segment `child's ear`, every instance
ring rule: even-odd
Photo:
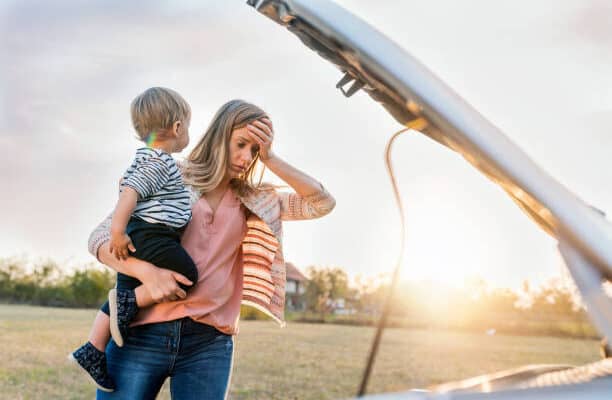
[[[179,129],[181,125],[181,121],[175,121],[172,128],[172,132],[174,136],[178,136],[179,132]]]

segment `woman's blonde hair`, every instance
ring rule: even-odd
[[[227,173],[229,165],[229,146],[231,135],[235,129],[239,129],[256,120],[267,117],[266,113],[258,107],[243,100],[231,100],[223,105],[216,113],[203,136],[188,156],[182,172],[185,183],[192,186],[195,190],[202,194],[211,191],[219,185]],[[253,190],[260,188],[262,171],[258,183],[253,182],[259,154],[256,154],[251,164],[240,179],[231,179],[230,184],[240,195],[244,195]]]
[[[189,105],[182,96],[175,91],[167,88],[159,87],[153,87],[146,90],[135,98],[131,104],[131,115],[133,126],[141,140],[147,141],[154,132],[158,139],[162,139],[163,131],[171,128],[175,122],[179,121],[184,122],[191,116],[191,110]]]

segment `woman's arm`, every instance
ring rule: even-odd
[[[186,292],[179,286],[177,282],[192,286],[192,282],[182,275],[176,272],[167,269],[159,268],[152,264],[134,257],[130,256],[123,260],[116,259],[110,251],[109,243],[105,243],[98,249],[98,254],[99,260],[103,263],[119,272],[137,279],[141,282],[151,297],[155,302],[164,302],[176,300],[177,298],[182,299],[186,297]]]
[[[156,267],[155,265],[131,256],[124,260],[118,260],[110,253],[109,244],[110,235],[109,231],[112,215],[110,215],[98,225],[90,235],[88,243],[89,251],[93,255],[100,261],[116,271],[135,278],[141,281],[155,302],[173,301],[176,297],[183,298],[187,295],[178,285],[177,281],[186,285],[190,285],[193,283],[182,275],[173,271]]]
[[[332,211],[335,206],[335,200],[318,181],[297,169],[275,155],[267,161],[268,168],[292,187],[296,193],[279,192],[281,215],[281,220],[299,220],[319,218],[326,215]]]
[[[273,153],[266,161],[261,160],[267,168],[290,186],[295,192],[304,197],[306,197],[318,194],[324,190],[321,184],[316,180],[288,163]]]
[[[268,169],[280,178],[299,194],[305,197],[320,193],[323,189],[321,184],[313,178],[289,164],[273,153],[271,147],[274,135],[272,123],[269,119],[265,118],[260,121],[255,121],[251,124],[247,125],[247,129],[251,136],[259,144],[259,153],[260,159]]]
[[[247,126],[250,136],[259,146],[259,157],[266,167],[290,186],[296,193],[279,193],[281,209],[281,219],[289,220],[319,218],[331,212],[336,205],[336,201],[328,191],[316,180],[293,166],[272,152],[272,141],[274,137],[272,123],[269,119],[265,118],[260,121],[255,121]]]
[[[297,193],[279,193],[281,206],[281,218],[285,220],[311,219],[327,215],[335,206],[335,200],[318,181],[288,163],[273,153],[271,147],[274,134],[272,124],[269,119],[265,118],[260,121],[255,121],[247,126],[250,136],[258,143],[260,159],[266,167],[289,185]]]

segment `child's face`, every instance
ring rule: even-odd
[[[178,133],[176,145],[177,151],[181,151],[188,146],[189,142],[189,135],[190,117],[189,117],[181,123],[178,128]]]

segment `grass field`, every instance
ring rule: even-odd
[[[268,321],[243,321],[236,342],[236,354],[231,389],[231,399],[339,399],[352,396],[356,391],[373,335],[373,328],[365,327],[292,323],[283,329]],[[558,363],[581,364],[598,359],[598,341],[543,337],[513,336],[419,330],[389,329],[385,332],[370,384],[370,392],[397,391],[458,379],[530,363]],[[96,311],[7,305],[0,305],[0,397],[10,399],[89,399],[94,397],[93,387],[66,363],[66,355],[85,339]],[[167,384],[158,399],[169,399]]]

